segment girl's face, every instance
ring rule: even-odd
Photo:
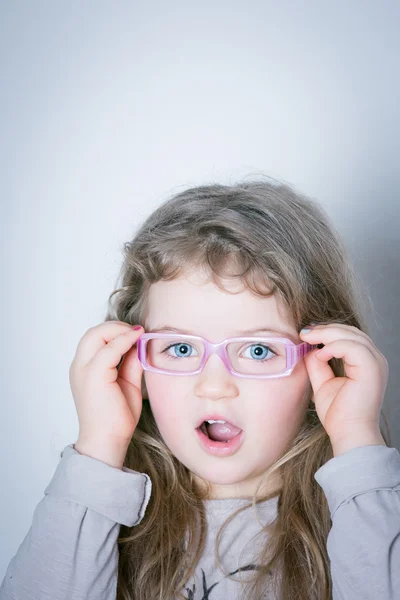
[[[262,380],[242,378],[230,374],[219,357],[215,354],[210,356],[201,373],[189,376],[173,376],[144,370],[145,381],[153,414],[164,441],[176,458],[200,479],[212,483],[211,498],[252,497],[263,474],[288,447],[300,428],[308,403],[309,379],[303,360],[299,361],[289,377]],[[223,285],[232,291],[240,291],[235,295],[227,294],[193,270],[173,281],[160,281],[150,286],[145,327],[146,333],[165,326],[183,329],[214,342],[240,334],[235,332],[257,328],[282,330],[282,337],[290,337],[297,344],[302,342],[289,316],[277,302],[275,296],[268,298],[255,297],[249,290],[243,290],[238,282],[225,280]],[[221,414],[244,431],[242,445],[230,456],[211,455],[203,446],[196,431],[200,420],[211,414]],[[275,474],[275,481],[269,481],[262,491],[273,491],[281,485]]]

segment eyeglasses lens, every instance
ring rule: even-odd
[[[272,338],[259,338],[258,341],[250,340],[245,340],[229,342],[227,346],[227,352],[233,369],[241,374],[256,375],[273,375],[285,372],[287,363],[286,352],[286,345],[281,342],[277,342]],[[171,372],[190,373],[198,370],[205,352],[204,343],[198,339],[187,337],[181,339],[175,338],[162,337],[149,339],[146,345],[146,357],[149,364],[158,369]]]

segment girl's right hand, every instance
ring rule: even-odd
[[[88,329],[79,343],[69,371],[69,380],[77,411],[79,422],[79,438],[74,447],[78,452],[91,456],[118,468],[122,467],[128,446],[140,417],[142,405],[141,380],[143,369],[137,357],[136,341],[144,331],[142,327],[135,331],[132,326],[120,321],[108,321]],[[121,367],[117,368],[123,357]]]

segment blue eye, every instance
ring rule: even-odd
[[[267,354],[269,350],[272,354],[273,356],[277,355],[268,347],[258,343],[259,344],[254,344],[250,346],[246,350],[250,348],[254,348],[257,350],[252,350],[251,353],[251,358],[255,358],[257,360],[266,360]],[[248,356],[246,357],[245,355],[245,358],[249,358]],[[270,360],[268,359],[273,357],[272,356],[267,359]]]
[[[176,344],[172,344],[166,348],[161,352],[166,353],[169,349],[178,347],[178,352],[179,352],[178,356],[174,356],[168,353],[167,355],[171,358],[175,359],[178,358],[182,358],[193,355],[192,354],[191,350],[187,350],[187,348],[192,348],[194,347],[187,343],[174,343]]]

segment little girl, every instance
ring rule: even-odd
[[[291,187],[261,180],[232,185],[210,185],[191,188],[167,200],[142,225],[131,242],[125,244],[121,280],[111,296],[105,322],[89,329],[80,340],[70,368],[70,382],[79,420],[79,439],[64,449],[59,464],[34,513],[31,528],[10,563],[0,589],[0,600],[236,600],[400,600],[400,454],[380,428],[381,409],[388,377],[388,363],[368,335],[361,293],[343,243],[320,205],[296,193]]]

